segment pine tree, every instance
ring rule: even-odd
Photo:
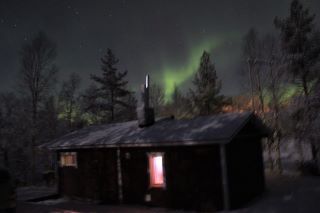
[[[61,90],[59,96],[59,101],[62,108],[62,112],[61,113],[64,119],[68,122],[69,130],[72,130],[73,126],[73,123],[76,116],[76,110],[78,105],[77,101],[78,97],[77,98],[77,93],[80,87],[80,84],[81,80],[80,76],[75,73],[72,73],[67,80],[63,82]]]
[[[105,109],[105,111],[110,112],[110,117],[109,119],[112,123],[115,119],[116,108],[121,107],[128,107],[128,104],[124,101],[124,97],[128,96],[131,93],[126,88],[128,81],[124,80],[127,74],[127,71],[120,72],[116,67],[119,61],[113,53],[111,49],[108,49],[106,55],[101,58],[102,66],[101,65],[102,73],[101,77],[95,75],[91,75],[91,79],[98,83],[98,94],[97,92],[98,97],[99,105]]]
[[[171,113],[177,118],[181,118],[185,117],[186,112],[185,107],[186,101],[178,86],[175,83],[174,86],[173,92],[171,96],[172,101],[170,105],[171,109]]]
[[[288,17],[284,19],[279,19],[277,16],[274,21],[275,26],[280,30],[280,36],[283,50],[288,54],[288,58],[290,62],[289,70],[292,75],[302,87],[305,96],[308,97],[310,92],[310,82],[312,82],[316,76],[313,68],[317,63],[319,59],[320,53],[320,38],[319,34],[315,29],[314,20],[315,16],[314,14],[310,14],[309,9],[305,9],[301,3],[297,0],[292,0],[290,8],[290,13]]]
[[[180,103],[181,105],[181,100],[183,95],[182,95],[180,90],[176,84],[174,84],[174,87],[172,95],[172,104],[178,107],[179,107]]]
[[[293,78],[302,88],[304,96],[304,101],[300,103],[296,104],[297,108],[293,114],[293,118],[295,119],[295,132],[299,142],[299,149],[302,162],[303,160],[303,154],[301,142],[303,140],[308,140],[311,144],[313,162],[317,162],[317,154],[319,145],[314,140],[310,131],[314,125],[315,121],[315,117],[312,115],[311,110],[310,96],[312,91],[312,85],[319,77],[317,65],[320,58],[320,34],[315,28],[314,22],[315,16],[314,14],[310,14],[309,9],[305,9],[301,3],[297,0],[292,0],[290,8],[290,13],[288,17],[284,19],[275,18],[274,22],[276,27],[280,30],[280,33],[282,48],[285,52],[287,54],[289,71]]]
[[[97,98],[98,100],[98,89],[96,85],[95,84],[91,84],[90,86],[83,91],[80,97],[80,109],[83,113],[81,117],[85,122],[88,125],[97,124],[101,123],[103,115],[102,108],[98,103]]]
[[[218,78],[214,64],[210,60],[210,55],[205,50],[200,60],[200,65],[194,77],[193,83],[195,88],[194,90],[191,89],[190,91],[193,107],[197,114],[203,115],[207,115],[221,111],[222,104],[224,103],[224,96],[219,95],[221,87],[221,82]]]
[[[162,115],[164,109],[165,101],[165,96],[163,88],[159,85],[154,82],[151,82],[150,85],[150,102],[152,107],[153,107],[155,114],[156,117],[158,117]]]

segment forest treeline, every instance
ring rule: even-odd
[[[317,166],[319,155],[320,137],[319,131],[320,79],[319,68],[320,46],[320,33],[315,24],[314,20],[315,16],[297,0],[292,0],[289,10],[289,15],[283,18],[275,17],[273,21],[276,33],[263,35],[259,34],[256,29],[252,28],[243,36],[242,62],[239,66],[239,78],[246,86],[242,94],[232,97],[226,97],[220,93],[221,85],[214,63],[210,59],[210,54],[204,50],[203,55],[199,59],[199,65],[193,77],[192,85],[189,90],[184,92],[176,84],[169,103],[165,101],[164,88],[156,82],[152,81],[150,85],[150,101],[157,117],[169,116],[173,115],[178,119],[227,112],[237,112],[252,110],[261,117],[273,132],[265,143],[265,148],[269,154],[270,168],[282,171],[280,146],[283,138],[292,137],[296,140],[302,163],[304,161],[302,143],[310,144],[312,148],[312,164]],[[99,75],[93,74],[87,76],[91,81],[90,87],[84,88],[81,77],[76,73],[72,73],[62,82],[58,80],[59,70],[55,64],[56,57],[58,53],[56,44],[43,32],[39,32],[30,40],[25,42],[20,49],[19,56],[20,67],[15,92],[0,94],[0,156],[3,166],[7,167],[22,184],[35,182],[41,178],[41,174],[46,170],[53,169],[54,156],[50,155],[44,150],[39,150],[38,146],[69,132],[92,125],[126,121],[136,119],[136,107],[137,103],[135,91],[129,90],[127,74],[130,70],[119,70],[118,66],[121,62],[111,49],[107,49],[105,54],[101,57],[101,71]]]

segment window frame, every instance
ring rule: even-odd
[[[163,152],[149,152],[148,154],[147,152],[148,158],[148,164],[149,182],[149,188],[160,188],[165,189],[166,187],[166,181],[165,164],[165,153]],[[163,182],[160,184],[158,184],[154,183],[155,175],[153,172],[151,163],[153,158],[158,157],[162,157],[162,176]]]
[[[59,159],[60,168],[61,167],[72,167],[76,168],[78,167],[77,152],[60,152]],[[65,160],[65,158],[68,156],[74,156],[74,162],[70,163]]]

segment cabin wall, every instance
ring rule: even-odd
[[[67,196],[86,199],[99,200],[103,201],[107,203],[114,203],[118,201],[117,173],[116,166],[116,154],[115,149],[81,149],[79,150],[65,150],[68,151],[72,151],[77,152],[77,168],[73,167],[59,167],[59,193],[63,194]]]
[[[211,210],[222,209],[222,192],[221,179],[220,158],[218,146],[200,146],[198,147],[174,147],[152,148],[121,148],[122,157],[123,195],[125,203],[143,204],[147,204],[155,206],[162,206],[171,208],[184,209]],[[164,152],[164,165],[166,185],[165,189],[149,187],[148,160],[147,152]],[[151,201],[146,203],[145,197],[148,193],[151,197]]]
[[[226,146],[227,166],[229,188],[230,202],[231,208],[237,208],[242,207],[254,198],[263,192],[265,188],[264,172],[261,141],[261,137],[239,136]]]
[[[213,210],[222,209],[222,194],[219,146],[215,146],[183,147],[139,148],[121,148],[121,162],[123,201],[126,204],[140,204],[180,209]],[[88,149],[86,150],[72,150],[78,152],[78,168],[67,167],[59,168],[60,177],[59,182],[60,192],[68,196],[95,199],[104,201],[108,203],[118,201],[118,195],[116,161],[116,149]],[[160,188],[149,188],[148,157],[148,152],[164,152],[164,167],[166,187],[164,189]],[[148,203],[145,198],[148,193],[152,200]]]

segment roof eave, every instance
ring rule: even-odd
[[[155,142],[149,143],[151,142],[139,143],[130,143],[110,144],[99,144],[89,145],[69,146],[64,146],[48,147],[49,150],[57,151],[60,150],[75,149],[79,149],[100,148],[104,148],[133,147],[155,147],[176,146],[188,146],[209,145],[224,144],[231,141],[231,137],[227,139],[220,139],[212,141],[194,141],[192,140],[188,141],[184,141],[164,142]]]

